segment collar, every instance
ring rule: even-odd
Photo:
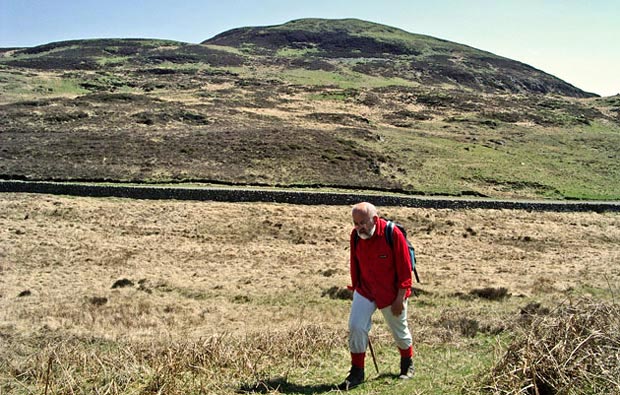
[[[381,238],[385,237],[385,231],[387,223],[383,218],[378,217],[378,219],[375,225],[376,227],[375,231],[373,235],[373,239],[376,236]]]

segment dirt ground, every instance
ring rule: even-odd
[[[264,325],[287,327],[291,322],[322,322],[327,326],[342,327],[348,303],[335,303],[324,294],[332,287],[343,288],[348,284],[348,237],[351,227],[349,206],[301,206],[277,204],[195,202],[81,198],[7,193],[0,195],[0,333],[34,334],[43,331],[107,337],[195,336],[244,331]],[[484,287],[506,287],[513,296],[525,296],[576,289],[617,288],[620,284],[620,216],[616,214],[466,210],[458,211],[383,207],[380,214],[399,220],[409,229],[417,249],[419,270],[423,282],[417,288],[439,295],[453,295]],[[124,287],[113,287],[119,279],[132,282]]]

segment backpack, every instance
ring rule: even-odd
[[[411,269],[414,275],[417,282],[420,283],[420,280],[416,268],[416,263],[415,250],[412,244],[407,237],[407,233],[404,227],[399,223],[389,220],[385,219],[387,223],[386,226],[386,240],[389,246],[393,249],[393,232],[394,226],[398,227],[401,232],[404,236],[407,243],[410,259]],[[356,245],[359,238],[356,232],[354,238],[354,245]]]
[[[420,280],[416,268],[416,262],[415,251],[414,247],[410,241],[407,237],[407,233],[403,225],[399,223],[389,220],[385,220],[387,221],[386,230],[386,239],[391,248],[393,245],[393,232],[394,226],[398,227],[401,232],[404,236],[406,241],[410,257],[411,270],[414,274],[416,281],[420,284]]]

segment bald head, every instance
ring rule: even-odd
[[[361,202],[359,203],[354,205],[352,209],[352,214],[355,215],[356,213],[359,214],[365,215],[369,218],[371,218],[377,215],[377,211],[376,207],[372,204],[367,202]]]
[[[377,216],[377,210],[375,206],[367,202],[362,202],[353,206],[352,211],[352,217],[356,232],[363,239],[368,239],[374,235]]]

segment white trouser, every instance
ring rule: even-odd
[[[368,344],[368,333],[371,327],[371,317],[377,308],[375,303],[369,300],[355,291],[353,296],[353,300],[349,320],[349,348],[351,353],[361,353],[365,352]],[[399,316],[394,316],[391,310],[391,305],[380,310],[382,313],[391,331],[397,347],[400,349],[405,350],[412,346],[412,337],[407,324],[407,301],[405,301],[403,310]]]

